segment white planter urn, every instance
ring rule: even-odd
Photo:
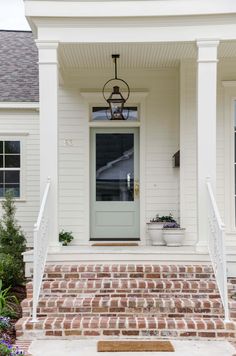
[[[161,230],[163,231],[163,238],[167,246],[174,246],[172,247],[182,246],[185,236],[185,229],[183,228],[169,228]]]
[[[151,239],[151,241],[152,245],[157,246],[161,246],[165,245],[165,243],[163,239],[163,229],[164,223],[162,222],[149,222],[148,224],[147,222],[148,228],[148,232]]]

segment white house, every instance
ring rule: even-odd
[[[44,269],[44,259],[53,264],[100,263],[145,263],[198,264],[213,263],[221,273],[224,277],[224,247],[227,252],[228,276],[236,276],[235,178],[236,72],[236,4],[234,0],[216,1],[205,0],[105,1],[25,0],[25,13],[32,30],[38,52],[39,80],[39,99],[30,92],[23,96],[3,96],[0,105],[0,134],[3,164],[1,170],[6,178],[0,184],[2,197],[7,184],[14,183],[19,219],[28,236],[28,246],[33,247],[33,228],[40,211],[38,223],[35,228],[35,239],[41,241],[36,263]],[[117,62],[118,76],[129,85],[130,95],[125,105],[131,113],[127,120],[110,120],[105,113],[108,105],[102,94],[104,84],[115,75],[112,54],[120,54]],[[187,231],[183,247],[152,246],[146,224],[157,214],[166,216],[171,213]],[[61,247],[57,236],[62,229],[73,232],[74,240],[70,246]],[[7,166],[8,144],[13,148],[12,156],[20,156],[20,162]],[[33,261],[33,249],[24,255],[28,273]],[[173,167],[173,155],[180,150],[180,167]],[[211,258],[207,250],[210,241]],[[104,93],[109,95],[110,86]]]

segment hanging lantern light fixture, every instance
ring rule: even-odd
[[[114,78],[110,79],[104,84],[103,91],[102,90],[104,99],[108,102],[109,108],[109,115],[107,114],[108,118],[112,120],[127,120],[128,118],[128,110],[125,116],[124,111],[124,105],[128,99],[130,94],[130,90],[129,86],[126,81],[118,77],[117,72],[117,59],[121,56],[118,54],[112,54],[112,56],[115,66],[115,74]],[[111,93],[107,95],[106,96],[107,89],[109,84],[112,84],[112,82],[117,85],[114,85]],[[125,94],[122,94],[120,90],[119,82],[120,82],[121,86],[123,83],[126,87]]]

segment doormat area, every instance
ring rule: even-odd
[[[173,352],[175,351],[173,346],[170,341],[98,341],[97,347],[97,351],[100,352]]]
[[[123,242],[119,243],[104,242],[102,243],[95,243],[91,245],[94,246],[139,246],[139,244],[137,243],[121,243]]]

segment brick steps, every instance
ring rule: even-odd
[[[215,277],[211,266],[194,266],[172,265],[129,265],[73,265],[75,266],[67,265],[48,265],[45,270],[45,279],[51,279],[55,280],[60,279],[92,279],[115,278],[126,278],[133,279],[131,278],[164,279],[168,278],[175,279],[210,279]]]
[[[186,265],[176,266],[170,265],[110,264],[93,264],[89,265],[50,265],[46,266],[38,308],[39,318],[39,323],[32,323],[30,318],[32,302],[32,283],[27,283],[27,298],[22,302],[23,316],[16,324],[17,337],[21,339],[48,338],[63,337],[67,338],[90,337],[128,337],[189,338],[193,339],[204,338],[221,338],[234,339],[236,335],[236,326],[234,322],[227,323],[223,322],[223,308],[211,265],[194,266]],[[236,301],[230,300],[231,316],[236,318]],[[235,280],[231,279],[229,285],[229,290],[232,294],[236,288]]]
[[[181,338],[220,338],[234,339],[236,334],[235,330],[236,326],[235,322],[225,323],[222,319],[216,318],[211,318],[207,319],[199,318],[171,318],[149,317],[139,316],[141,317],[109,317],[95,316],[89,317],[75,316],[69,317],[54,317],[39,318],[38,323],[32,323],[30,318],[22,318],[16,325],[17,336],[28,339],[36,338],[55,337],[84,337],[88,336],[93,337],[102,337],[106,336],[117,337],[155,337],[164,338],[168,337]]]
[[[40,298],[38,306],[38,315],[43,316],[47,315],[54,316],[68,316],[71,314],[96,315],[97,314],[118,316],[126,314],[126,316],[136,314],[154,315],[157,314],[161,316],[172,316],[173,314],[177,317],[200,316],[222,317],[223,313],[222,302],[218,299],[211,299],[173,298],[160,298],[150,297],[146,298],[132,297],[95,297],[91,298],[71,297],[54,297],[44,297]],[[27,317],[31,315],[32,299],[30,298],[22,301],[23,316]],[[232,302],[231,305],[236,311],[236,302]]]
[[[59,293],[76,294],[85,293],[89,294],[90,293],[108,294],[115,293],[144,293],[155,293],[166,292],[172,293],[179,292],[192,294],[197,293],[217,294],[218,297],[218,290],[216,282],[211,280],[202,281],[196,280],[180,280],[158,279],[150,279],[150,280],[142,278],[130,279],[124,278],[110,279],[105,278],[101,279],[87,279],[73,280],[73,279],[45,281],[42,284],[42,294]],[[32,283],[27,285],[27,293],[32,292]]]

